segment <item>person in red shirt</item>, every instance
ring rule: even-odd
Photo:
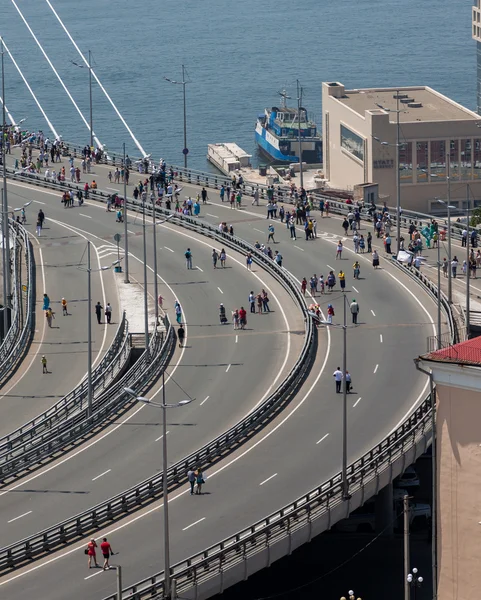
[[[87,548],[88,562],[88,568],[91,568],[92,557],[94,560],[95,566],[97,567],[101,566],[97,563],[96,556],[96,550],[97,546],[96,542],[94,538],[92,538],[88,544]]]
[[[103,540],[100,546],[103,556],[104,560],[103,569],[106,570],[110,569],[109,559],[112,554],[113,556],[113,551],[110,544],[107,540],[107,538],[103,538]]]
[[[245,329],[246,323],[246,316],[247,314],[245,309],[243,308],[245,307],[241,307],[241,308],[239,311],[239,317],[241,329]]]

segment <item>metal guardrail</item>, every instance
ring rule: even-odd
[[[15,239],[15,249],[13,256],[14,287],[12,297],[11,325],[0,347],[0,388],[11,377],[18,363],[27,351],[33,330],[35,291],[35,284],[33,272],[34,266],[33,250],[26,230],[18,223],[10,224],[10,239]],[[24,303],[21,279],[22,268],[20,256],[22,247],[25,252],[25,260],[27,276],[26,283],[27,289],[25,307]]]
[[[345,502],[342,498],[342,479],[340,472],[334,477],[263,519],[171,567],[171,575],[180,598],[185,596],[186,591],[214,576],[240,564],[246,564],[247,559],[283,538],[289,538],[296,531],[305,526],[311,527],[313,522],[325,516],[329,511]],[[388,469],[393,462],[397,460],[431,431],[431,399],[429,395],[403,424],[360,458],[349,465],[348,470],[349,490],[353,495],[378,477],[379,473]],[[164,573],[160,572],[123,589],[123,597],[133,600],[143,600],[149,598],[162,597]],[[117,595],[110,595],[103,600],[116,600]]]
[[[6,458],[0,465],[0,481],[4,483],[12,478],[37,468],[45,462],[49,462],[73,445],[85,440],[85,437],[100,428],[105,428],[108,419],[113,415],[118,416],[119,411],[124,411],[133,404],[130,396],[124,392],[124,387],[133,387],[138,390],[142,390],[157,377],[169,358],[174,348],[174,333],[167,317],[163,317],[167,332],[156,330],[150,338],[149,346],[132,368],[127,371],[123,377],[99,396],[96,400],[92,414],[88,417],[88,406],[85,406],[49,430],[48,429],[35,438],[33,445],[30,440],[15,448],[14,452],[8,454]]]
[[[307,312],[307,307],[298,285],[285,270],[252,246],[234,237],[222,234],[213,227],[206,225],[200,225],[193,219],[179,214],[174,216],[174,221],[198,232],[216,239],[233,248],[251,252],[255,262],[265,267],[283,286],[298,303],[305,317],[306,334],[302,350],[296,362],[286,377],[266,400],[237,424],[201,448],[170,467],[168,471],[168,487],[177,487],[187,480],[186,476],[188,468],[193,465],[204,466],[211,465],[242,444],[273,419],[295,395],[309,372],[316,353],[317,330]],[[74,541],[78,540],[147,503],[161,497],[163,485],[162,474],[156,474],[122,493],[86,511],[16,543],[0,549],[0,573],[19,566]],[[168,334],[173,336],[173,329],[169,327]],[[131,209],[138,208],[132,204]],[[121,386],[132,384],[122,383]]]
[[[37,437],[46,431],[50,433],[56,424],[70,416],[84,407],[88,396],[88,382],[85,376],[82,381],[70,392],[55,404],[44,412],[7,435],[0,437],[0,464],[8,459],[12,453],[19,450],[24,451],[26,443],[37,443]],[[101,391],[105,390],[113,382],[129,359],[131,348],[127,317],[124,312],[113,341],[108,350],[92,373],[92,383],[95,409],[95,397]]]

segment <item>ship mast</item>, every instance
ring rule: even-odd
[[[286,100],[291,98],[287,95],[287,93],[285,89],[284,89],[280,92],[278,92],[281,98],[281,108],[285,109],[287,106]]]

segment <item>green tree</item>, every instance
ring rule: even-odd
[[[481,207],[478,207],[473,210],[471,214],[470,225],[474,227],[481,223]]]

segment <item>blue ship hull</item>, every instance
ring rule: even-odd
[[[282,153],[282,152],[266,139],[266,131],[263,127],[261,135],[256,129],[255,134],[255,138],[256,142],[262,151],[269,157],[274,161],[278,163],[295,163],[299,162],[299,158],[294,155],[286,155]]]

